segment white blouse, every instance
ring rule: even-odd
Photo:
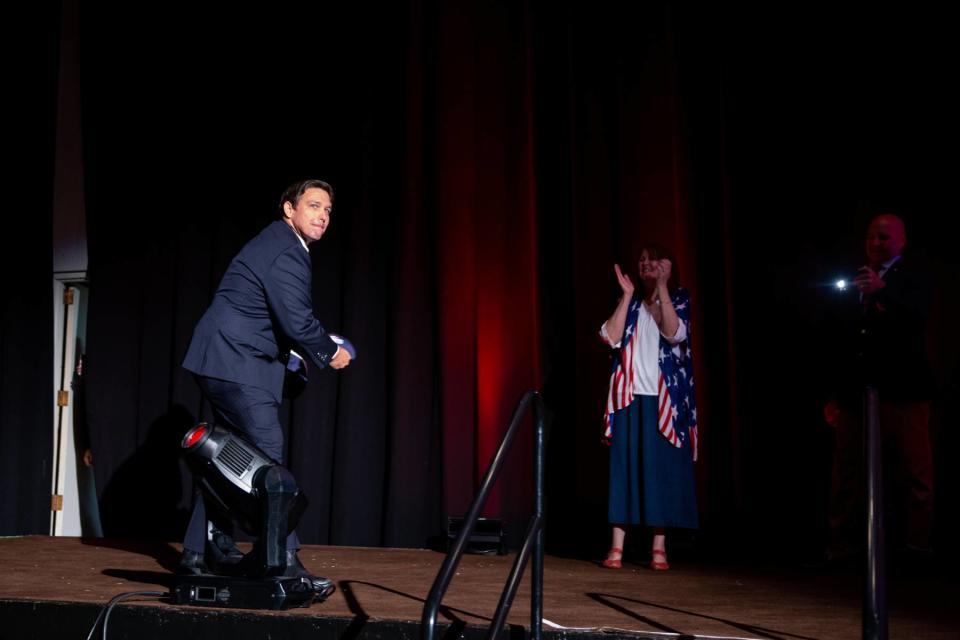
[[[633,352],[633,377],[634,383],[632,391],[634,395],[641,395],[658,396],[659,366],[659,341],[661,334],[654,317],[649,311],[645,302],[641,302],[638,320],[636,327],[626,327],[625,332],[628,337],[635,329],[638,333],[636,346]],[[687,333],[685,323],[681,320],[678,324],[678,328],[673,336],[663,336],[672,345],[678,344],[687,339]],[[610,343],[610,338],[607,332],[606,322],[601,328],[601,335]],[[621,342],[614,344],[614,348],[620,348]],[[661,304],[657,299],[656,304]]]

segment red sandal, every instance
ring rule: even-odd
[[[665,550],[654,549],[652,552],[652,558],[649,566],[651,570],[658,571],[665,571],[669,569],[669,565],[666,560],[666,554]],[[658,555],[663,560],[661,561],[657,560]]]
[[[622,548],[611,548],[608,553],[607,557],[602,563],[603,568],[615,569],[620,569],[622,566]],[[615,553],[620,554],[621,558],[615,559],[611,559],[610,555]]]

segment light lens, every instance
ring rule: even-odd
[[[206,423],[202,423],[196,427],[185,436],[182,442],[182,448],[188,449],[197,443],[207,432],[207,427]]]

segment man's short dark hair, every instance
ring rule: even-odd
[[[318,188],[326,191],[330,198],[331,204],[334,202],[334,192],[332,186],[328,183],[324,181],[316,179],[308,179],[293,183],[283,193],[280,200],[277,215],[280,220],[284,217],[284,204],[289,201],[295,208],[298,204],[300,199],[306,191],[312,188]]]

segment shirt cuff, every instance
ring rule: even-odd
[[[611,339],[607,331],[606,322],[604,322],[600,330],[600,335],[603,340],[606,344],[612,348],[620,348],[622,340],[614,343]]]
[[[680,344],[687,339],[687,333],[685,324],[682,320],[678,322],[678,326],[674,336],[666,336],[661,331],[661,335],[672,345]]]

